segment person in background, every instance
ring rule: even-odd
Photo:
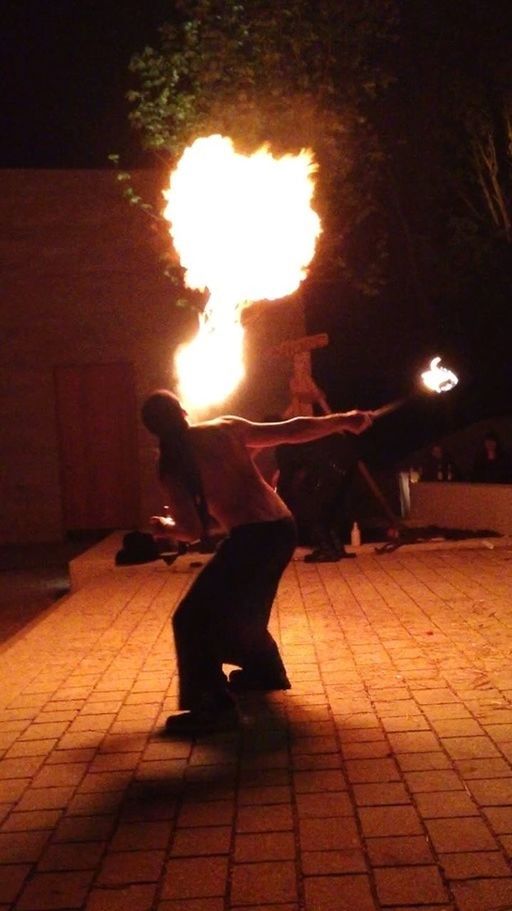
[[[512,483],[512,460],[509,453],[505,450],[499,437],[494,431],[490,430],[484,436],[482,445],[475,458],[471,478],[472,482],[487,483]]]
[[[191,425],[178,399],[168,390],[157,390],[144,403],[141,417],[146,428],[158,437],[160,446],[159,473],[171,516],[152,518],[158,526],[170,527],[178,540],[193,542],[219,526],[225,535],[212,558],[200,572],[176,610],[172,619],[179,678],[179,707],[182,713],[167,718],[166,731],[178,735],[236,727],[238,716],[233,690],[250,689],[286,689],[290,686],[279,650],[267,627],[279,581],[294,552],[296,541],[295,523],[288,507],[257,470],[252,457],[254,449],[307,442],[335,433],[348,432],[359,435],[372,424],[371,412],[353,411],[317,417],[301,417],[277,423],[255,423],[239,417],[223,417]],[[239,665],[227,680],[222,668],[223,663]]]
[[[330,436],[307,443],[299,447],[279,447],[279,450],[299,450],[296,465],[287,490],[280,477],[279,489],[297,521],[300,533],[300,543],[313,548],[304,558],[306,563],[336,562],[356,555],[346,551],[344,541],[348,540],[351,524],[348,512],[348,494],[355,467],[356,461],[347,437],[339,435]]]
[[[308,450],[310,443],[293,445],[289,444],[282,444],[276,447],[276,456],[278,468],[277,493],[284,502],[293,516],[297,531],[297,543],[302,546],[308,546],[312,544],[312,531],[316,508],[314,501],[314,491],[310,481]]]
[[[349,493],[356,468],[357,459],[349,440],[345,437],[338,435],[332,435],[311,445],[318,448],[316,465],[312,476],[315,483],[314,492],[314,500],[316,507],[312,532],[313,550],[303,558],[306,563],[330,562],[338,562],[342,559],[355,558],[356,554],[346,550],[345,542],[349,540],[352,521],[349,511]]]
[[[462,479],[461,473],[452,456],[444,448],[439,442],[435,442],[430,448],[424,459],[420,469],[420,481],[456,481]]]

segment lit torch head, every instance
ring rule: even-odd
[[[457,375],[440,364],[441,358],[436,356],[431,362],[429,369],[421,374],[421,378],[425,387],[431,391],[438,393],[443,393],[452,389],[458,383],[458,379]]]
[[[189,411],[197,411],[224,400],[244,376],[241,311],[249,302],[282,298],[294,292],[305,277],[321,230],[319,217],[312,207],[315,165],[310,151],[275,158],[265,146],[248,156],[235,152],[231,139],[215,135],[198,139],[186,149],[171,176],[169,188],[163,193],[168,202],[164,212],[189,287],[211,292],[201,318],[197,337],[177,351],[176,364],[181,398]]]

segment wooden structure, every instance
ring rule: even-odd
[[[282,342],[271,349],[271,357],[287,357],[292,359],[293,367],[289,383],[290,387],[290,403],[283,414],[284,418],[308,415],[314,415],[314,405],[324,414],[332,413],[324,392],[317,384],[312,376],[311,351],[328,345],[329,337],[326,332]],[[390,527],[398,533],[403,524],[394,513],[381,490],[364,462],[360,458],[357,462],[357,468],[367,487],[381,507],[390,523]]]
[[[270,353],[273,358],[283,357],[292,359],[292,372],[289,383],[290,387],[290,402],[282,417],[288,418],[303,415],[313,415],[315,404],[325,415],[331,411],[326,399],[325,394],[316,383],[312,375],[311,360],[311,351],[328,345],[330,339],[326,333],[320,333],[315,335],[301,337],[290,341],[286,341],[273,347]]]

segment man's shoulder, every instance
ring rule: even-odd
[[[242,441],[244,424],[243,420],[235,417],[227,416],[223,416],[193,425],[191,429],[194,437],[200,443],[202,442],[209,447],[227,445],[236,441]]]
[[[218,417],[203,421],[192,426],[193,431],[202,433],[208,433],[214,435],[219,435],[235,431],[243,427],[246,422],[242,418],[227,415]]]

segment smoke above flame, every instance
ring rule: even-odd
[[[208,303],[200,316],[197,336],[177,350],[175,362],[181,400],[188,410],[198,411],[220,403],[233,391],[244,376],[242,311],[250,302],[283,298],[293,293],[306,276],[321,229],[320,218],[312,207],[316,167],[310,150],[302,150],[299,154],[274,157],[266,145],[251,155],[236,153],[231,138],[214,135],[198,139],[186,149],[171,176],[169,186],[164,195],[167,202],[164,212],[176,252],[185,271],[187,287],[209,292]]]

